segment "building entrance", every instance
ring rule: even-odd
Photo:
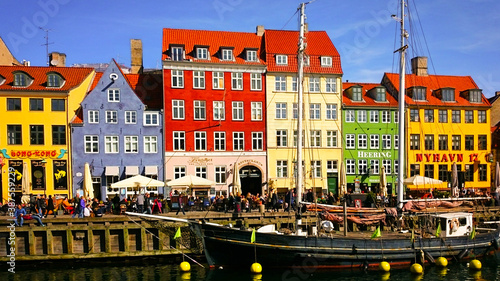
[[[239,170],[239,174],[240,178],[242,194],[245,195],[250,192],[251,194],[256,195],[257,193],[262,194],[262,173],[258,167],[252,166],[245,166]]]

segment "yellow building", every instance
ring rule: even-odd
[[[453,165],[457,165],[457,175],[458,185],[460,193],[489,190],[490,186],[491,161],[490,104],[470,76],[457,76],[427,75],[426,57],[419,57],[412,60],[413,74],[406,75],[406,102],[407,106],[406,117],[407,122],[406,139],[406,146],[407,158],[406,173],[407,177],[418,175],[441,180],[442,184],[417,187],[410,187],[427,193],[431,189],[441,189],[451,191]],[[386,73],[382,81],[392,94],[397,96],[399,89],[399,74]]]
[[[309,189],[315,190],[319,196],[329,190],[335,192],[338,187],[339,169],[342,157],[341,142],[341,114],[342,96],[340,56],[325,31],[311,31],[306,33],[306,39],[308,46],[305,51],[306,57],[306,64],[304,70],[304,102],[303,106],[304,112],[303,128],[304,132],[303,157],[304,165],[304,190]],[[297,108],[297,48],[298,32],[288,31],[266,30],[264,37],[268,71],[266,75],[267,143],[269,188],[277,189],[278,193],[282,194],[291,188],[295,188],[296,146]]]
[[[71,191],[72,182],[71,173],[71,135],[68,125],[80,103],[87,92],[94,76],[94,70],[89,68],[12,66],[0,66],[0,136],[0,161],[1,165],[0,192],[1,199],[4,203],[12,198],[19,202],[22,195],[37,194],[72,196]]]

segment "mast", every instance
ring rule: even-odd
[[[298,112],[297,131],[297,160],[296,167],[297,171],[296,176],[297,176],[296,183],[296,201],[297,211],[300,207],[300,202],[302,198],[303,177],[302,156],[302,142],[303,136],[302,132],[303,112],[303,77],[304,55],[305,45],[304,41],[305,25],[305,7],[306,3],[301,3],[299,7],[300,11],[300,30],[299,34],[298,55],[298,74],[297,78],[298,100],[297,108]]]
[[[397,186],[397,196],[398,208],[401,209],[403,202],[404,188],[403,183],[405,171],[405,152],[406,148],[405,137],[405,52],[407,48],[405,41],[406,37],[408,36],[404,28],[405,6],[405,1],[401,0],[401,16],[400,20],[401,28],[400,33],[401,31],[401,47],[397,50],[400,54],[400,67],[399,76],[400,80],[398,101],[399,100],[399,142],[399,149],[398,154],[399,166]]]

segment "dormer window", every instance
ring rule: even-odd
[[[360,87],[353,87],[351,88],[352,92],[352,98],[351,96],[352,101],[362,101],[362,88]]]
[[[411,91],[413,101],[426,101],[426,87],[413,87],[409,90]]]
[[[246,60],[250,62],[256,62],[257,60],[257,51],[255,50],[247,50],[246,53]]]
[[[386,89],[382,87],[377,87],[375,91],[375,100],[378,102],[386,102]]]
[[[331,67],[332,65],[332,57],[327,56],[323,56],[322,58],[321,56],[321,66],[324,67]]]
[[[276,64],[279,65],[288,65],[287,59],[287,55],[276,55]]]
[[[5,81],[6,80],[5,77],[4,77],[0,75],[0,85],[2,85]]]
[[[476,89],[473,89],[469,90],[469,102],[474,103],[481,103],[481,99],[482,95],[481,96],[481,91]]]
[[[228,48],[225,48],[221,50],[221,59],[225,61],[232,61],[233,59],[233,50]]]
[[[14,73],[14,86],[19,87],[26,87],[30,84],[32,80],[26,73],[22,72],[16,72],[18,73]]]
[[[56,73],[48,73],[47,76],[47,87],[52,87],[59,88],[63,85],[64,81],[64,80],[61,75],[60,75]]]
[[[184,48],[181,46],[172,46],[171,49],[171,60],[176,61],[183,61],[184,59]]]
[[[208,48],[204,47],[197,47],[196,50],[196,57],[197,59],[206,60],[208,59]]]
[[[445,88],[441,89],[441,91],[442,96],[441,99],[443,102],[454,102],[455,100],[455,89],[451,88]]]

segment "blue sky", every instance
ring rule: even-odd
[[[143,39],[144,65],[148,68],[160,68],[162,27],[253,32],[258,24],[270,29],[298,29],[296,10],[301,0],[191,0],[177,1],[85,0],[29,0],[23,1],[3,1],[0,5],[0,35],[18,60],[29,60],[34,65],[46,65],[45,34],[39,27],[49,30],[49,51],[67,53],[67,64],[108,62],[113,58],[126,65],[130,65],[130,38]],[[410,38],[417,44],[413,44],[408,56],[424,55],[429,57],[429,73],[443,75],[470,75],[488,98],[500,89],[500,30],[500,0],[465,0],[461,1],[439,0],[412,0],[410,4],[412,20],[419,29],[410,29]],[[397,0],[352,0],[348,1],[328,0],[317,0],[306,7],[307,20],[310,30],[326,30],[341,55],[344,74],[343,79],[352,82],[380,82],[384,72],[397,72],[397,58],[393,53],[399,43],[396,30],[397,24],[389,15],[397,13]]]

